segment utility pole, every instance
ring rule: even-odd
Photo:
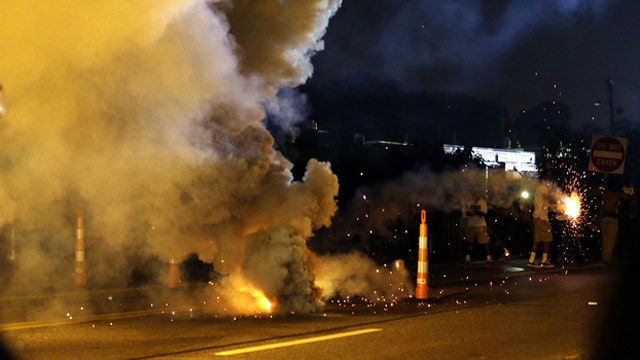
[[[607,82],[608,96],[610,123],[610,134],[613,135],[614,115],[613,91],[613,85],[615,84],[613,80],[608,78]]]
[[[610,122],[609,133],[613,137],[614,114],[613,93],[613,88],[614,82],[610,77],[607,81],[608,98],[609,110],[609,118]],[[603,183],[604,188],[607,188],[609,183],[609,174],[605,172],[604,176]]]

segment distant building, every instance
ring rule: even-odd
[[[500,149],[494,148],[472,147],[473,155],[479,155],[487,166],[494,167],[501,167],[504,165],[505,170],[509,171],[516,170],[520,172],[537,172],[538,170],[536,165],[535,152],[525,151],[522,149]],[[463,145],[459,145],[443,144],[445,154],[452,154],[459,150],[465,149]]]

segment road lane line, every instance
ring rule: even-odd
[[[315,342],[324,341],[346,337],[360,335],[375,332],[383,330],[379,328],[371,328],[369,329],[365,329],[334,334],[289,341],[271,344],[256,346],[225,351],[214,353],[218,356],[228,356],[247,353],[292,346]]]
[[[99,315],[94,315],[86,317],[68,318],[61,319],[43,320],[25,322],[9,323],[0,323],[0,331],[7,331],[59,326],[70,325],[93,322],[93,321],[112,320],[117,320],[142,317],[156,315],[162,315],[162,312],[156,309],[145,310],[116,313],[111,313]]]

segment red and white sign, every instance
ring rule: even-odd
[[[592,147],[589,162],[588,170],[605,173],[618,174],[624,174],[625,157],[628,139],[622,137],[604,136],[600,136],[594,135],[592,138]]]

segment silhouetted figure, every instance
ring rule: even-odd
[[[623,191],[618,190],[612,185],[608,184],[603,193],[602,192],[601,211],[601,215],[600,224],[602,241],[601,248],[601,259],[604,263],[608,263],[611,261],[616,243],[618,238],[619,226],[618,221],[619,211],[624,195]]]
[[[485,217],[488,211],[488,207],[487,202],[483,195],[476,195],[471,198],[466,197],[462,199],[463,229],[463,239],[466,243],[467,247],[467,251],[465,257],[465,262],[470,262],[473,251],[473,245],[476,243],[484,247],[487,261],[491,263],[492,259],[490,254],[489,241],[490,239],[488,234],[486,221]]]
[[[638,225],[638,198],[633,184],[630,178],[626,178],[622,190],[624,195],[621,203],[619,207],[619,225],[618,246],[620,257],[627,257],[633,254],[629,249],[633,241],[637,241],[637,233],[640,229]]]
[[[549,213],[551,190],[551,181],[548,177],[544,176],[536,188],[534,193],[532,218],[533,226],[533,243],[528,264],[530,267],[538,267],[536,260],[537,253],[542,249],[542,258],[539,266],[547,268],[555,267],[549,260],[549,252],[550,246],[553,240],[553,235],[549,218]]]

